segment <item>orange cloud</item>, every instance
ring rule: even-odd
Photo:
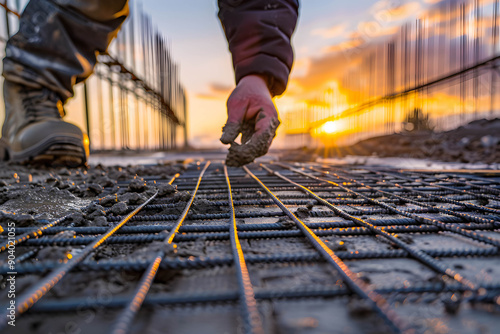
[[[394,21],[398,21],[405,20],[410,17],[417,14],[422,8],[421,4],[418,2],[409,2],[400,6],[393,8],[389,10],[391,16],[392,22]]]
[[[320,36],[324,38],[325,39],[329,39],[337,37],[339,37],[346,34],[346,32],[347,24],[341,24],[328,28],[322,28],[311,31],[311,35],[314,36]]]
[[[323,53],[330,53],[341,52],[360,47],[361,46],[365,43],[364,39],[357,33],[353,33],[350,37],[350,39],[337,44],[331,45],[324,48],[322,49]]]
[[[374,19],[381,24],[385,24],[389,23],[398,22],[405,20],[412,16],[416,14],[422,9],[422,5],[417,1],[407,2],[399,5],[399,0],[395,5],[394,1],[384,0],[378,2],[372,7],[372,11]]]
[[[345,55],[341,52],[331,52],[320,58],[311,59],[309,68],[306,74],[300,77],[295,77],[291,80],[302,89],[303,93],[316,92],[320,92],[325,88],[325,84],[330,81],[340,73],[341,73],[345,70],[346,62]]]
[[[196,94],[197,97],[205,99],[227,99],[227,98],[231,93],[234,88],[234,86],[227,85],[218,83],[210,83],[208,87],[208,93],[200,93]]]

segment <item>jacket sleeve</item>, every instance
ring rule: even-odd
[[[285,91],[293,62],[293,50],[291,44],[291,37],[295,29],[298,17],[299,0],[218,0],[219,10],[219,17],[227,39],[232,56],[236,82],[237,83],[245,76],[251,74],[259,74],[267,76],[269,90],[273,96],[280,95]]]

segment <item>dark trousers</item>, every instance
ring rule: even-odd
[[[6,56],[3,61],[3,75],[7,80],[36,88],[46,87],[58,93],[63,101],[73,96],[73,86],[77,83],[86,79],[92,74],[97,61],[96,57],[98,53],[106,51],[111,41],[116,35],[129,12],[128,0],[31,0],[21,16],[19,31],[8,40],[6,47]]]

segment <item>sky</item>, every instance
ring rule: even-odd
[[[230,53],[217,15],[217,2],[213,0],[145,0],[143,9],[152,15],[154,22],[171,43],[174,56],[181,68],[181,79],[186,88],[188,96],[188,128],[190,144],[196,147],[208,147],[221,146],[218,139],[226,118],[225,102],[235,85]],[[282,115],[296,103],[325,88],[328,84],[326,76],[331,70],[335,70],[335,58],[339,53],[337,49],[353,40],[356,34],[361,34],[376,38],[392,32],[391,27],[399,26],[403,20],[406,20],[439,0],[417,0],[413,1],[395,0],[384,0],[380,1],[366,0],[341,1],[327,0],[302,0],[299,13],[299,21],[292,41],[295,52],[295,62],[291,75],[290,84],[287,92],[275,101]],[[386,8],[390,8],[390,21],[384,15]]]

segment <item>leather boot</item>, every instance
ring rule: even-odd
[[[0,140],[0,159],[3,153],[3,160],[8,160],[18,163],[38,164],[50,166],[63,166],[76,167],[86,164],[88,153],[88,140],[77,126],[63,121],[64,112],[61,98],[54,92],[46,88],[31,88],[5,80],[4,85],[5,115],[5,121],[2,128],[2,136]]]

